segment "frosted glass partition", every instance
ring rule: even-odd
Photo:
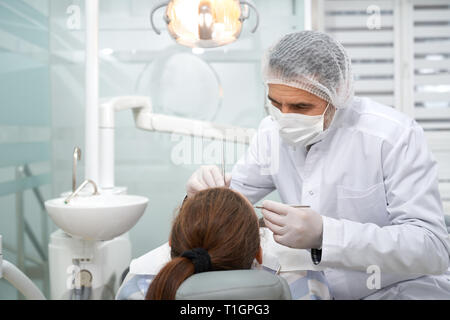
[[[49,63],[49,52],[48,1],[0,0],[0,209],[0,231],[3,241],[3,257],[15,264],[31,278],[48,297],[48,272],[47,259],[48,219],[43,207],[43,201],[51,196],[51,117]],[[20,296],[14,288],[4,281],[0,281],[0,299],[14,299]]]

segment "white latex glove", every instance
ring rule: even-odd
[[[229,187],[231,180],[231,173],[225,173],[225,182],[221,171],[218,167],[213,165],[208,166],[202,166],[194,172],[187,182],[186,186],[187,196],[191,197],[197,192],[208,188],[219,187]]]
[[[273,233],[274,240],[279,243],[288,247],[302,249],[321,248],[322,244],[322,237],[323,227],[322,216],[309,208],[295,208],[275,201],[265,200],[263,204],[264,209],[261,210],[266,225]]]

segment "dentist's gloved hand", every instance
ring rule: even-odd
[[[295,208],[275,201],[265,200],[263,204],[264,209],[261,210],[266,226],[273,232],[274,240],[280,244],[293,248],[304,249],[317,249],[322,247],[322,239],[323,227],[322,216],[309,208]]]
[[[231,173],[225,173],[225,182],[221,171],[218,167],[213,165],[207,166],[202,166],[194,172],[187,182],[186,186],[187,196],[189,197],[193,196],[197,192],[208,188],[219,187],[229,187],[231,180]]]

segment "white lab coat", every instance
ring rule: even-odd
[[[323,267],[332,295],[337,299],[386,298],[450,299],[450,274],[447,270],[449,265],[450,240],[444,221],[443,210],[438,188],[437,165],[427,146],[423,130],[414,120],[395,110],[366,98],[355,97],[351,105],[346,108],[337,110],[331,125],[322,139],[311,146],[308,152],[302,147],[295,148],[288,145],[279,137],[277,125],[269,116],[263,119],[244,157],[237,162],[232,171],[231,188],[242,193],[255,203],[272,191],[277,190],[283,203],[308,205],[323,216],[323,235],[322,258],[319,266]],[[380,278],[381,291],[375,278],[377,270],[381,271]]]

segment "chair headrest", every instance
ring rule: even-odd
[[[291,300],[291,295],[290,290],[286,280],[279,276],[264,270],[230,270],[228,271],[212,271],[195,274],[184,281],[179,288],[176,294],[176,300]]]

